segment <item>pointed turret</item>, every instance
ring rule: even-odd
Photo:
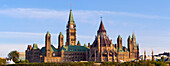
[[[74,23],[73,15],[72,10],[73,9],[70,9],[69,20],[68,19],[69,24],[72,23]]]
[[[64,43],[64,37],[61,31],[58,38],[58,47],[59,51],[60,51]]]
[[[77,46],[81,46],[80,41],[78,41]]]
[[[50,34],[48,30],[46,36],[50,36]]]
[[[132,36],[132,43],[134,47],[135,51],[137,49],[136,38],[135,37],[135,33],[133,33]]]
[[[135,38],[135,33],[133,33],[132,38]]]
[[[154,58],[154,51],[152,49],[152,61],[156,60]]]
[[[122,39],[120,35],[119,35],[117,39],[118,48],[121,48],[122,50]]]
[[[103,24],[102,19],[100,25],[98,32],[98,34],[100,33],[104,33],[102,32],[106,33],[106,31]]]
[[[146,60],[146,49],[144,52],[144,60]]]
[[[128,48],[129,52],[133,52],[133,47],[132,40],[131,36],[129,36],[127,42],[128,40]],[[130,55],[129,55],[130,57],[132,56]]]
[[[37,45],[37,43],[36,45],[34,42],[32,50],[33,49],[39,49]]]
[[[60,32],[60,36],[62,36],[62,32]]]
[[[46,53],[45,55],[48,57],[52,56],[51,55],[51,51],[50,53],[51,47],[51,36],[49,32],[50,31],[48,31],[45,38],[45,45],[46,51],[45,49]]]
[[[118,39],[122,39],[120,35],[119,34]]]
[[[66,46],[69,45],[73,44],[71,45],[77,45],[77,43],[76,39],[77,41],[76,36],[76,26],[75,22],[73,18],[73,14],[71,9],[70,11],[68,23],[66,27],[67,27],[66,32]]]
[[[132,40],[131,36],[129,34],[128,40]]]
[[[31,47],[33,46],[29,45],[28,44],[27,51],[29,51],[33,48]]]

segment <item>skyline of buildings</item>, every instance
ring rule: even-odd
[[[76,24],[79,26],[76,26],[78,31],[77,36],[79,41],[83,44],[87,42],[92,42],[95,38],[97,28],[100,23],[100,17],[103,16],[103,20],[109,35],[110,39],[113,39],[113,43],[116,43],[117,36],[120,34],[123,39],[122,40],[123,46],[127,46],[127,41],[128,35],[132,33],[133,31],[137,36],[137,42],[141,43],[140,44],[140,48],[144,48],[140,50],[140,54],[143,54],[144,50],[145,50],[149,51],[146,53],[150,53],[152,49],[156,52],[153,53],[157,54],[165,51],[169,51],[170,49],[168,48],[170,36],[169,33],[169,6],[168,1],[148,1],[144,0],[140,1],[114,1],[110,0],[106,1],[95,1],[97,0],[89,1],[89,0],[81,2],[82,1],[70,1],[72,2],[64,1],[54,1],[56,0],[48,1],[35,0],[24,1],[20,0],[8,1],[3,0],[5,1],[1,1],[0,6],[0,26],[1,24],[0,33],[0,46],[1,44],[0,56],[5,57],[10,51],[11,50],[17,50],[22,52],[26,49],[26,45],[24,44],[28,44],[37,43],[39,47],[43,47],[44,45],[44,36],[46,32],[46,31],[50,31],[52,40],[51,42],[57,46],[57,40],[58,42],[57,36],[61,31],[66,39],[66,35],[65,30],[59,28],[64,28],[65,28],[66,24],[64,23],[67,21],[68,17],[69,10],[67,10],[71,8],[74,9]],[[72,5],[72,7],[69,6],[70,2]],[[91,30],[89,33],[87,29]],[[106,5],[101,5],[101,4],[105,4]],[[88,28],[87,26],[83,25],[88,25]]]
[[[58,48],[56,48],[52,45],[51,40],[51,35],[48,31],[46,34],[45,39],[45,47],[43,47],[40,49],[37,44],[29,45],[28,44],[26,51],[25,49],[26,59],[28,59],[30,63],[41,62],[64,62],[83,61],[96,61],[107,62],[105,61],[112,62],[117,62],[124,61],[122,62],[130,61],[139,60],[139,46],[140,45],[136,44],[136,38],[134,33],[133,32],[132,39],[130,35],[127,40],[128,44],[127,43],[128,47],[127,48],[123,46],[122,45],[122,39],[120,35],[118,36],[116,45],[115,43],[114,45],[111,38],[110,40],[109,37],[107,34],[107,32],[103,24],[102,18],[101,16],[101,20],[99,28],[95,37],[95,39],[92,44],[88,43],[88,47],[85,43],[84,46],[81,46],[80,41],[77,42],[77,38],[76,36],[77,30],[75,22],[73,16],[72,9],[70,9],[70,11],[68,23],[66,27],[66,42],[64,42],[64,37],[61,31],[59,35],[58,36]]]

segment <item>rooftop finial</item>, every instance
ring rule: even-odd
[[[102,22],[102,16],[100,17],[101,19]]]

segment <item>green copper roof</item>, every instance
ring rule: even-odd
[[[32,50],[33,49],[39,49],[37,45],[37,43],[36,45],[34,42]]]
[[[62,32],[60,32],[60,36],[63,36]]]
[[[41,50],[42,53],[45,53],[45,47],[42,47]]]
[[[47,36],[50,36],[50,34],[48,30],[47,32]]]
[[[49,51],[54,52],[58,52],[58,48],[57,50],[52,44],[51,46],[51,50]],[[44,47],[42,47],[41,50],[42,53],[44,53],[46,48]]]
[[[124,52],[125,51],[121,48],[120,47],[118,51],[120,52]]]
[[[128,39],[131,39],[131,36],[129,35]]]
[[[73,15],[72,10],[71,8],[69,18],[69,23],[74,23]]]
[[[135,33],[133,33],[132,37],[135,38]]]
[[[84,46],[87,46],[85,43]]]
[[[121,36],[119,34],[118,38],[121,39]]]
[[[70,45],[68,46],[63,47],[65,46],[63,46],[61,51],[65,51],[74,52],[87,52],[85,51],[90,49],[84,46],[76,46]]]
[[[77,45],[80,46],[81,46],[80,41],[78,41]]]

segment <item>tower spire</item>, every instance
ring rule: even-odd
[[[70,9],[70,11],[68,23],[66,27],[67,27],[66,32],[66,46],[69,45],[73,44],[71,45],[77,45],[76,39],[77,41],[76,36],[76,25],[73,18],[72,9]]]
[[[102,32],[106,32],[106,30],[105,29],[102,21],[102,17],[101,16],[101,21],[100,26],[98,32],[98,33]]]
[[[73,15],[72,10],[71,8],[70,10],[69,18],[68,22],[70,23],[74,23]]]

